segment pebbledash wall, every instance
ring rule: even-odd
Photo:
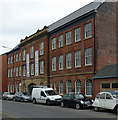
[[[22,91],[31,92],[33,85],[44,85],[52,87],[61,95],[67,92],[81,92],[89,97],[94,97],[100,89],[99,84],[94,84],[95,80],[92,79],[97,72],[106,65],[113,64],[117,64],[116,55],[116,24],[117,26],[116,19],[116,2],[112,3],[102,2],[104,3],[97,2],[93,2],[89,4],[78,10],[63,18],[52,24],[47,27],[46,26],[41,30],[39,30],[31,36],[27,37],[23,40],[21,40],[19,45],[13,50],[8,53],[8,61],[14,54],[16,57],[17,53],[22,59],[14,63],[8,64],[8,90],[12,92],[15,84],[15,89],[17,88],[19,89],[14,91]],[[15,76],[10,76],[11,74],[9,69],[14,68],[18,68],[18,76],[16,70]],[[99,90],[95,93],[95,89]],[[98,83],[100,82],[95,82]]]

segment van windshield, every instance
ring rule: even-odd
[[[57,93],[53,90],[49,90],[47,91],[44,92],[48,95],[47,96],[57,95]]]

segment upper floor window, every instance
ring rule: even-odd
[[[16,76],[18,76],[18,67],[16,67]]]
[[[26,59],[25,56],[26,58],[26,50],[24,48],[23,53],[23,61],[27,60]]]
[[[60,55],[59,58],[59,70],[62,70],[63,68],[63,55]]]
[[[53,38],[52,41],[52,50],[56,49],[56,38]]]
[[[11,78],[12,76],[12,67],[11,69]]]
[[[40,55],[44,55],[44,43],[43,41],[40,45]]]
[[[34,56],[34,46],[31,46],[30,50],[31,54],[31,58],[35,57]]]
[[[21,53],[19,53],[19,61],[21,61]]]
[[[10,64],[10,56],[8,59],[8,64]]]
[[[91,22],[88,22],[90,23],[85,24],[84,28],[85,34],[85,39],[91,37]]]
[[[63,35],[60,35],[58,38],[58,43],[59,47],[63,47]]]
[[[11,65],[13,60],[12,57],[11,55],[11,57]]]
[[[85,66],[90,65],[92,65],[92,48],[89,48],[85,49]]]
[[[76,42],[81,40],[81,27],[77,28],[75,30],[75,42]]]
[[[81,65],[81,50],[77,51],[75,53],[75,67],[80,67]]]
[[[44,61],[40,61],[40,74],[44,74]]]
[[[18,54],[16,54],[16,62],[18,62]]]
[[[72,44],[71,43],[71,31],[70,31],[66,33],[66,45]]]
[[[31,75],[34,75],[34,63],[31,63]]]
[[[13,77],[15,77],[15,68],[14,66],[13,73]]]
[[[53,57],[52,60],[52,71],[56,71],[56,57]]]
[[[71,68],[71,53],[67,53],[66,56],[66,68]]]
[[[23,69],[23,76],[26,76],[26,72],[25,69],[26,71],[26,66],[24,64]]]
[[[15,54],[14,56],[14,64],[15,62]]]
[[[21,65],[19,68],[19,76],[21,76]]]
[[[8,69],[8,77],[10,77],[10,69]]]

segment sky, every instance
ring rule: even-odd
[[[71,13],[80,8],[95,0],[0,0],[0,55],[11,50],[12,49],[17,45],[19,44],[21,39],[23,39],[27,36],[29,36],[36,32],[38,29],[42,29],[45,25],[47,26],[66,16]],[[7,48],[5,48],[1,46],[5,46]]]

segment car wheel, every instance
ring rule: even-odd
[[[76,109],[79,110],[80,108],[80,107],[79,103],[76,103]]]
[[[99,111],[99,107],[94,107],[94,111],[97,111],[95,112]]]
[[[14,99],[13,97],[13,101],[16,101],[15,97]]]
[[[64,107],[64,102],[61,102],[61,107]]]
[[[47,100],[46,103],[48,105],[50,105],[50,100]]]
[[[36,100],[34,98],[33,100],[33,104],[36,104]]]
[[[23,102],[24,101],[22,97],[20,101]]]

